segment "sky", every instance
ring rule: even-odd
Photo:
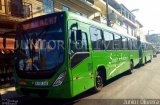
[[[136,17],[136,19],[142,23],[144,27],[143,30],[144,34],[147,34],[148,32],[148,30],[153,30],[149,32],[151,33],[149,34],[160,33],[160,0],[115,0],[118,1],[120,3],[124,4],[129,10],[138,9],[140,10],[138,11],[133,12],[133,13]]]

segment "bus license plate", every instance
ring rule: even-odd
[[[48,82],[34,82],[34,85],[37,86],[48,86]]]

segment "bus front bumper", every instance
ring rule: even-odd
[[[33,87],[22,86],[16,85],[16,91],[19,95],[23,95],[37,98],[43,98],[41,97],[45,98],[49,98],[62,99],[72,98],[73,97],[72,94],[72,88],[70,84],[72,83],[70,82],[66,83],[65,83],[57,87],[39,87],[31,86]]]

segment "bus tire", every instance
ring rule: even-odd
[[[145,64],[147,64],[147,58],[145,56]]]
[[[134,64],[132,60],[131,59],[130,64],[129,74],[132,74],[132,71],[134,67]]]
[[[150,56],[149,64],[150,63],[152,62],[152,56]]]
[[[98,71],[96,72],[95,85],[93,91],[93,92],[97,92],[96,93],[101,91],[103,87],[104,83],[103,82],[103,78],[102,74]]]

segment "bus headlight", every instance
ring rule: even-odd
[[[54,83],[53,84],[52,86],[54,87],[58,86],[62,84],[64,80],[66,75],[66,71],[62,73],[61,73]]]

